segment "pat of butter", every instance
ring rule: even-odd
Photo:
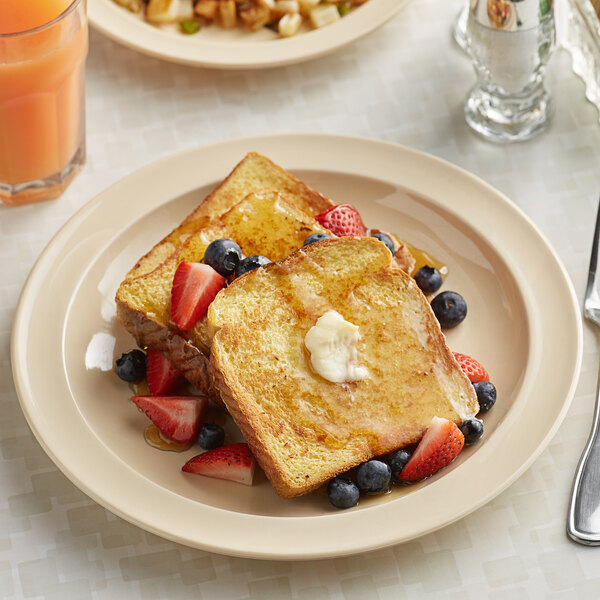
[[[305,344],[310,354],[310,361],[315,371],[329,381],[337,383],[362,380],[368,377],[368,369],[357,364],[357,344],[359,337],[359,327],[347,321],[337,311],[329,310],[321,316],[305,336]]]

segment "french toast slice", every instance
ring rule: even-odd
[[[479,412],[473,387],[456,362],[428,302],[411,277],[393,265],[389,249],[373,238],[344,237],[310,244],[282,260],[241,276],[218,294],[207,311],[212,335],[210,361],[215,387],[277,493],[285,499],[307,493],[333,477],[369,459],[420,440],[435,415],[459,423]],[[358,328],[357,357],[360,366],[367,369],[367,378],[335,384],[314,371],[305,343],[306,334],[323,314],[332,309]]]
[[[135,265],[127,274],[127,279],[141,276],[152,271],[177,250],[188,236],[201,230],[213,219],[222,215],[231,209],[251,192],[266,188],[277,190],[305,214],[314,216],[332,207],[332,203],[321,194],[308,186],[264,156],[256,152],[250,152],[239,162],[231,172],[199,205],[180,225],[158,243],[144,256]]]
[[[189,232],[182,242],[150,272],[144,272],[149,261],[140,263],[142,274],[136,277],[128,276],[121,284],[116,294],[117,316],[121,323],[136,339],[139,345],[161,351],[188,381],[207,393],[213,392],[208,370],[209,341],[206,328],[206,318],[201,319],[190,331],[180,331],[170,320],[170,302],[173,277],[179,263],[183,261],[201,261],[207,246],[212,241],[223,237],[234,239],[240,246],[245,255],[261,254],[274,261],[281,259],[301,246],[308,235],[318,232],[329,233],[316,220],[285,199],[278,191],[263,189],[251,193],[220,216],[203,216],[195,220],[201,226],[197,231]]]

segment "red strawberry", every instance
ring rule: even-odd
[[[182,330],[190,329],[206,314],[208,307],[218,293],[225,285],[226,279],[209,266],[201,263],[183,261],[179,265],[174,276],[171,294],[171,317],[174,323]]]
[[[348,204],[339,204],[316,216],[315,219],[322,225],[328,229],[336,236],[362,236],[366,235],[366,228],[363,223],[360,215],[354,207]]]
[[[159,351],[153,350],[149,348],[146,354],[147,375],[148,387],[151,395],[158,396],[172,393],[184,382],[184,378]]]
[[[208,398],[204,396],[135,396],[130,399],[151,419],[163,435],[179,443],[186,443],[195,439],[201,422],[202,422],[208,406]]]
[[[399,480],[416,481],[428,477],[447,465],[460,453],[464,444],[464,436],[455,423],[445,418],[433,417],[431,423],[410,459],[398,476]]]
[[[246,443],[236,443],[209,450],[192,458],[182,467],[183,471],[236,482],[251,486],[255,467],[255,459]]]
[[[452,352],[455,358],[462,370],[472,383],[483,381],[489,381],[489,375],[483,366],[476,360],[466,355],[456,352]]]

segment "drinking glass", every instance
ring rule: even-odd
[[[15,33],[0,33],[0,201],[11,206],[58,197],[85,162],[85,63],[88,47],[88,36],[85,0],[74,0],[61,14],[43,25]],[[48,9],[48,2],[42,8]]]
[[[552,0],[471,0],[467,28],[468,50],[472,58],[478,81],[465,102],[465,118],[470,127],[488,139],[505,142],[526,140],[542,131],[547,125],[553,110],[551,99],[543,84],[546,66],[555,44],[555,32]]]

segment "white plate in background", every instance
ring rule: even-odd
[[[160,28],[145,22],[141,15],[134,14],[118,5],[112,0],[88,0],[88,17],[91,25],[113,40],[145,54],[173,62],[196,66],[229,69],[247,69],[280,66],[296,63],[324,55],[360,38],[382,25],[400,11],[409,0],[369,0],[335,23],[319,29],[300,33],[290,38],[280,38],[272,31],[265,28],[256,32],[248,32],[241,26],[232,30],[225,30],[217,25],[205,26],[197,34],[183,35],[174,28]]]

